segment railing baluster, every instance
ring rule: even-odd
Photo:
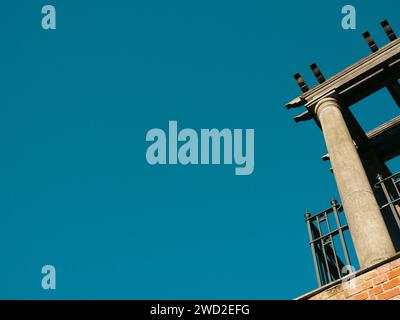
[[[400,231],[400,220],[399,213],[396,207],[394,206],[400,202],[400,192],[396,182],[395,183],[395,179],[399,177],[399,173],[383,179],[382,175],[378,174],[377,178],[378,182],[375,186],[376,188],[380,188],[385,196],[387,201],[387,203],[381,207],[381,210],[386,209],[384,208],[389,207],[394,218]],[[386,185],[387,181],[391,181],[395,190],[399,197],[397,198],[391,197],[391,196]]]
[[[322,286],[322,285],[318,263],[316,255],[315,244],[314,239],[311,228],[311,223],[312,223],[310,219],[311,218],[311,214],[308,212],[306,212],[305,215],[307,225],[309,236],[310,242],[313,258],[315,268],[317,277],[318,285],[319,287]]]
[[[322,237],[323,233],[321,227],[319,216],[318,214],[316,218],[319,232],[321,235],[320,244],[321,242],[321,248],[323,253],[326,269],[327,273],[327,277],[330,281],[332,280],[329,266],[326,252],[325,247],[325,242],[324,244],[325,238],[323,235]]]
[[[338,205],[336,200],[331,200],[331,207],[313,216],[307,211],[305,215],[308,232],[310,240],[310,244],[315,268],[317,277],[318,285],[322,286],[343,277],[341,268],[344,264],[338,253],[335,243],[335,236],[339,235],[345,261],[347,265],[351,265],[347,247],[344,235],[344,231],[349,230],[347,225],[341,225],[339,217],[340,205]],[[337,228],[333,231],[329,220],[329,214],[333,213],[336,222]],[[321,225],[322,221],[326,221],[327,227],[327,233],[324,234]]]
[[[345,238],[343,233],[343,229],[341,225],[338,213],[337,207],[338,205],[336,200],[334,198],[331,202],[335,219],[336,222],[338,227],[340,239],[341,239],[341,243],[343,248],[345,259],[347,265],[351,265],[351,261],[350,260],[346,243]]]
[[[336,268],[338,273],[338,277],[340,278],[341,272],[339,266],[339,264],[337,254],[335,247],[333,236],[331,230],[328,215],[326,211],[325,213],[324,213],[327,224],[328,232],[332,246],[333,253],[336,265]]]

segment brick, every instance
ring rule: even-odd
[[[320,293],[314,297],[313,296],[313,300],[326,300],[335,295],[339,292],[337,292],[337,287],[335,287],[330,289],[329,289]]]
[[[396,278],[395,278],[386,283],[383,284],[384,291],[389,290],[395,287],[400,285],[400,277]]]
[[[332,292],[322,292],[318,297],[319,300],[326,300],[330,298],[330,297],[334,295]]]
[[[395,288],[383,293],[376,296],[378,300],[387,300],[396,297],[398,295],[400,295],[400,288],[397,287]]]
[[[400,267],[400,259],[398,259],[396,260],[391,262],[390,265],[392,269],[399,267]]]
[[[388,275],[388,279],[390,280],[398,276],[400,276],[400,267],[397,268],[392,270],[386,275]]]
[[[357,286],[357,287],[364,284],[365,283],[369,281],[367,280],[366,280],[362,277],[357,277],[351,280],[351,285],[353,286]]]
[[[378,277],[378,272],[376,270],[372,270],[374,271],[371,271],[365,274],[363,278],[366,281],[370,280],[376,277],[377,275]]]
[[[354,295],[347,300],[366,300],[369,296],[367,291],[363,291],[365,292],[362,292],[358,294]]]
[[[347,298],[359,293],[363,291],[365,291],[373,287],[372,283],[371,281],[367,281],[365,282],[360,284],[355,286],[355,287],[349,290],[345,291],[345,298]]]
[[[344,293],[342,292],[337,294],[336,294],[333,296],[329,298],[327,299],[329,300],[344,300]]]
[[[375,286],[382,283],[387,281],[387,276],[386,274],[382,274],[376,277],[371,281],[373,281],[373,285]]]
[[[368,292],[371,297],[381,293],[383,292],[383,286],[381,285],[379,285],[369,290]]]
[[[387,272],[391,270],[391,266],[390,263],[386,263],[388,264],[385,264],[381,266],[376,269],[379,274],[387,273]]]
[[[391,262],[381,266],[364,274],[360,275],[355,278],[344,281],[310,298],[314,300],[396,300],[400,301],[400,258]]]
[[[342,291],[346,291],[350,289],[350,288],[354,286],[354,282],[353,284],[354,279],[352,280],[345,281],[340,285],[342,289]]]

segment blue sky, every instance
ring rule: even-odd
[[[379,45],[388,43],[378,23],[386,17],[400,34],[399,1],[351,1],[357,10],[357,30],[342,30],[341,23],[343,1],[158,1],[59,1],[7,0],[0,3],[2,45],[0,52],[0,298],[71,299],[291,299],[315,288],[316,282],[303,214],[323,210],[337,193],[329,165],[320,159],[326,150],[321,133],[314,122],[295,124],[292,118],[298,113],[285,110],[284,105],[300,93],[292,77],[295,72],[301,72],[311,86],[316,83],[307,66],[316,61],[327,78],[370,53],[360,33],[369,29]],[[179,128],[255,128],[255,170],[251,176],[235,176],[232,166],[149,166],[146,161],[146,132],[153,128],[167,128],[169,120],[177,120]],[[366,130],[398,115],[398,108],[383,90],[352,108]],[[41,7],[51,3],[57,8],[57,31],[44,31],[41,27]],[[57,268],[57,290],[45,292],[41,287],[41,267],[48,263]],[[399,171],[400,165],[395,161],[390,164],[394,171]]]

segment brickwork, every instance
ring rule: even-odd
[[[400,258],[386,263],[359,275],[354,278],[337,284],[320,292],[312,293],[300,299],[319,300],[400,300]]]

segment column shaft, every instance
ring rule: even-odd
[[[338,189],[345,212],[350,231],[360,265],[361,269],[386,259],[394,255],[395,250],[365,171],[352,138],[342,114],[341,108],[337,100],[332,98],[325,98],[318,102],[315,111],[320,122],[329,154]]]

